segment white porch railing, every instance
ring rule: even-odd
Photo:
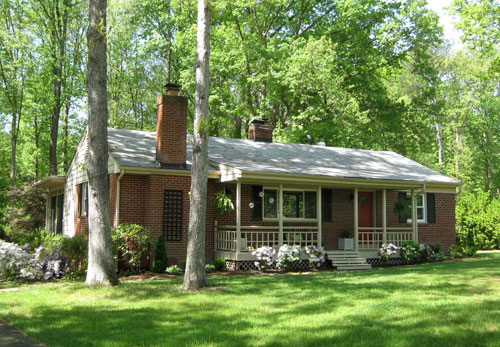
[[[381,227],[365,227],[361,228],[360,226],[358,234],[358,248],[364,250],[370,250],[379,249],[382,245],[384,243],[383,232]],[[413,232],[411,228],[405,227],[387,227],[386,238],[385,242],[394,244],[395,246],[400,247],[403,242],[413,240]]]
[[[240,246],[238,251],[238,238],[236,226],[226,225],[215,225],[215,251],[248,252],[263,246],[268,246],[278,249],[280,246],[280,233],[279,226],[241,226],[239,241]],[[318,226],[284,226],[282,234],[283,244],[305,246],[311,245],[318,246]]]

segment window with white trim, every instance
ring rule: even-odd
[[[78,209],[79,207],[79,217],[86,216],[88,215],[88,183],[81,183],[79,186]]]
[[[295,220],[299,219],[310,220],[315,220],[317,217],[317,191],[309,190],[291,189],[283,190],[283,218],[286,220]],[[277,219],[279,214],[279,190],[275,188],[264,188],[262,193],[263,203],[263,215],[264,219]]]
[[[417,218],[417,222],[424,223],[426,223],[427,219],[426,202],[426,194],[417,194],[416,196]],[[410,202],[409,207],[410,205],[410,214],[408,219],[407,220],[408,223],[412,223],[411,213],[412,209],[411,193],[407,193]]]

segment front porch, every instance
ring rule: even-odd
[[[324,241],[339,237],[336,228],[336,217],[326,223],[322,217],[325,212],[322,194],[324,186],[307,187],[308,191],[316,192],[315,218],[311,220],[293,220],[284,218],[283,203],[283,195],[285,191],[294,189],[298,190],[296,186],[291,188],[282,184],[276,185],[277,215],[277,220],[252,223],[247,217],[242,224],[242,215],[243,206],[247,207],[247,201],[242,205],[242,183],[236,182],[235,224],[215,223],[214,234],[214,250],[215,256],[237,261],[245,261],[256,260],[251,251],[263,246],[269,246],[277,249],[283,245],[297,245],[302,248],[306,246],[323,246],[328,253],[339,250],[335,243]],[[341,187],[337,189],[352,192],[350,198],[343,198],[344,205],[349,206],[349,228],[354,239],[354,247],[351,251],[365,258],[377,258],[377,252],[383,243],[392,243],[399,247],[403,242],[413,240],[418,242],[418,233],[417,212],[416,196],[420,192],[413,187],[409,188],[411,203],[411,220],[400,225],[393,225],[388,223],[387,212],[388,206],[393,207],[395,202],[387,203],[387,190],[395,191],[395,189],[383,188],[373,189],[354,187],[350,189]],[[369,223],[364,222],[360,216],[363,212],[363,204],[367,203],[359,195],[368,192],[373,195],[369,208],[373,210]],[[334,201],[333,206],[330,202],[329,208],[335,212],[335,207],[340,204]],[[264,198],[263,192],[260,196]]]

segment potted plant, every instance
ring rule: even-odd
[[[345,229],[344,228],[341,233],[339,240],[338,239],[339,249],[344,250],[354,250],[354,238],[351,237],[351,233],[349,230]]]

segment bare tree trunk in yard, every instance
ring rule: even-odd
[[[106,33],[106,0],[89,0],[88,58],[87,70],[89,113],[88,132],[88,152],[89,214],[89,238],[88,267],[86,281],[87,285],[103,284],[108,285],[115,285],[119,283],[115,270],[112,253],[107,170],[108,153],[107,134],[107,86]]]
[[[209,95],[209,53],[210,11],[209,0],[198,0],[197,52],[196,59],[196,79],[195,102],[194,137],[192,160],[191,200],[190,204],[189,223],[186,269],[183,286],[184,290],[195,290],[207,286],[205,267],[205,229],[207,190],[208,167],[208,155]]]

